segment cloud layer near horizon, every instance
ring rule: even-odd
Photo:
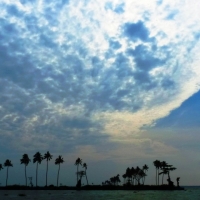
[[[186,99],[198,90],[200,82],[199,57],[200,48],[199,37],[200,26],[198,22],[200,2],[193,1],[152,1],[147,4],[144,0],[138,1],[105,0],[97,2],[92,0],[82,1],[57,0],[50,3],[44,0],[37,0],[6,1],[2,0],[0,4],[1,11],[0,18],[0,118],[0,134],[3,141],[7,141],[17,149],[36,148],[47,149],[55,144],[59,145],[59,149],[71,148],[75,145],[92,145],[103,142],[108,139],[118,141],[126,141],[139,133],[143,127],[154,125],[155,121],[166,116]],[[20,137],[20,142],[15,142]]]

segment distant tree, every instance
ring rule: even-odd
[[[169,184],[173,183],[171,181],[170,175],[170,171],[172,171],[176,170],[175,166],[174,168],[173,165],[171,165],[167,164],[164,160],[162,163],[161,171],[162,170],[159,174],[159,175],[164,174],[162,175],[167,174],[168,175],[168,179],[166,180],[168,180],[168,184]],[[164,162],[166,163],[163,163]]]
[[[147,170],[148,172],[149,167],[145,164],[143,167],[143,170],[146,175]],[[143,181],[143,185],[145,182],[145,177],[147,176],[144,176]]]
[[[161,162],[159,160],[155,160],[153,163],[156,169],[156,185],[159,185],[159,170],[161,166]]]
[[[78,178],[79,174],[78,171],[79,165],[82,165],[82,159],[78,158],[77,158],[75,162],[75,164],[77,167],[77,174],[76,172],[77,176],[77,184],[78,182]]]
[[[3,168],[3,165],[1,163],[0,166],[0,172]]]
[[[25,166],[25,183],[27,187],[27,181],[26,168],[29,163],[30,161],[31,163],[31,161],[28,156],[28,154],[24,154],[22,157],[22,159],[20,159],[22,165],[23,163]]]
[[[136,179],[136,170],[133,166],[130,170],[131,182],[134,186],[135,183],[134,183]]]
[[[7,159],[4,164],[5,167],[7,167],[7,171],[6,180],[6,185],[7,187],[8,175],[8,169],[9,167],[13,167],[13,163],[12,165],[11,160]]]
[[[122,176],[124,179],[124,183],[125,185],[126,181],[127,176],[128,175],[124,174]]]
[[[49,162],[52,158],[52,156],[49,152],[48,150],[47,153],[44,154],[44,158],[42,159],[45,159],[47,161],[46,174],[46,185],[47,187],[47,183],[48,169],[48,160]]]
[[[81,185],[82,177],[86,175],[85,172],[86,171],[78,171],[78,175],[80,178],[77,183],[76,187],[80,188],[82,184]]]
[[[59,155],[57,159],[56,157],[55,164],[58,165],[59,165],[57,177],[57,188],[58,186],[59,177],[60,167],[60,163],[61,165],[64,161],[61,155]]]
[[[86,172],[87,168],[87,164],[85,163],[83,163],[83,168],[85,168],[85,173],[87,184],[88,185],[87,173]]]
[[[161,164],[161,168],[162,172],[159,174],[162,174],[162,184],[163,186],[164,175],[168,174],[168,169],[167,171],[168,165],[166,162],[167,161],[162,161]]]
[[[130,168],[128,167],[126,170],[126,177],[128,178],[127,181],[128,184],[131,184],[132,180],[132,172]]]
[[[120,175],[118,173],[118,175],[114,177],[116,185],[118,185],[121,181],[119,178]]]
[[[38,164],[42,164],[41,163],[43,159],[43,158],[40,152],[37,152],[33,157],[33,163],[37,162],[36,169],[36,186],[37,188],[37,184],[38,170]]]

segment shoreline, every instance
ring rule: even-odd
[[[179,187],[175,186],[171,187],[166,185],[160,186],[153,186],[149,185],[139,186],[128,186],[130,187],[122,186],[102,186],[96,185],[98,186],[93,185],[95,186],[83,186],[79,188],[73,186],[69,186],[51,187],[38,187],[20,186],[8,186],[0,187],[0,190],[79,190],[77,191],[82,190],[134,190],[132,191],[137,190],[185,190],[185,188],[183,187]]]

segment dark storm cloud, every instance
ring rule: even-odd
[[[150,40],[149,35],[149,31],[146,27],[142,21],[138,21],[137,23],[132,23],[128,22],[123,25],[123,30],[124,36],[125,36],[134,41],[139,39],[145,42],[149,42],[147,41]]]

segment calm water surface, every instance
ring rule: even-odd
[[[32,190],[34,191],[14,190],[7,191],[5,190],[0,190],[0,199],[3,200],[10,199],[14,199],[18,200],[19,199],[48,200],[64,199],[77,200],[106,200],[104,199],[113,200],[200,200],[200,187],[185,187],[186,191],[63,191],[65,190],[59,191],[52,191]]]

